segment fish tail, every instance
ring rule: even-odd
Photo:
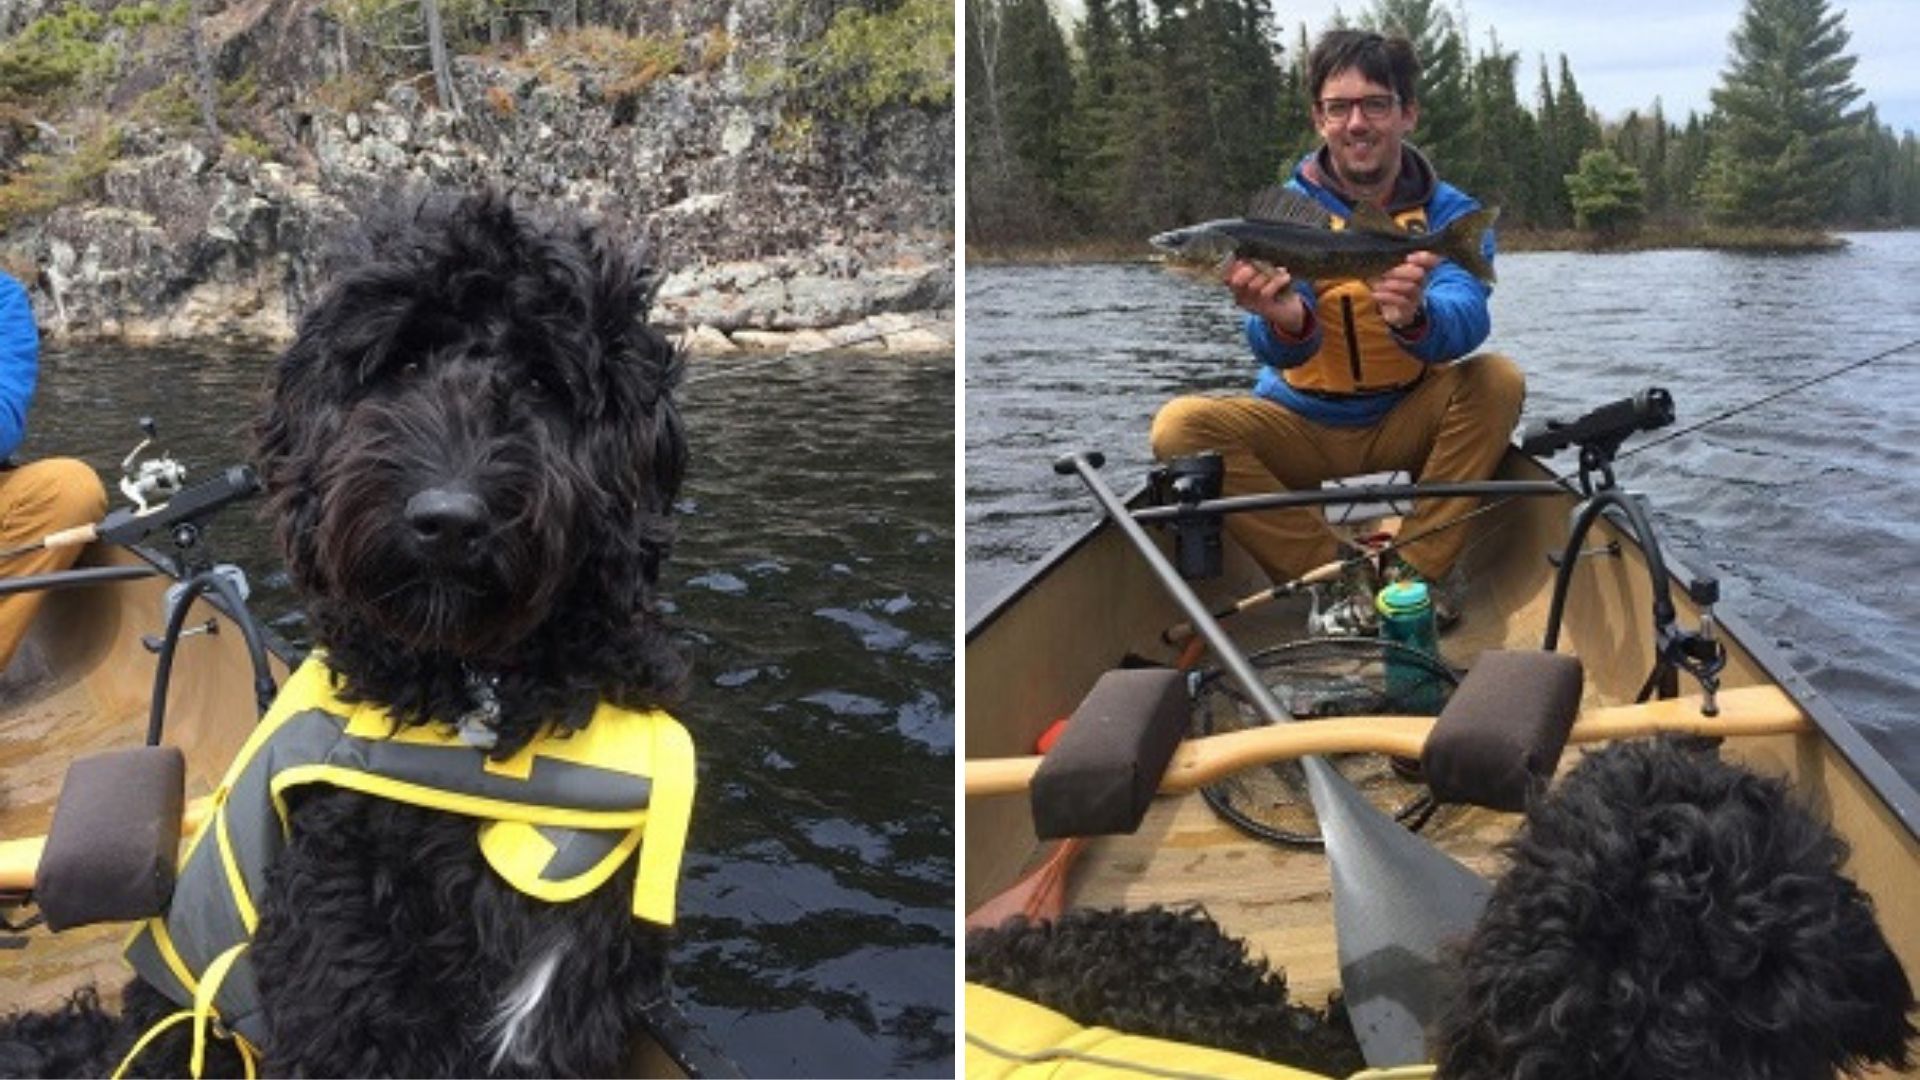
[[[1481,238],[1485,231],[1492,228],[1500,213],[1500,207],[1489,207],[1475,211],[1456,220],[1443,229],[1433,250],[1454,261],[1483,282],[1491,284],[1497,280],[1493,265],[1483,254]]]

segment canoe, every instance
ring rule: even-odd
[[[0,678],[0,866],[32,866],[51,822],[67,764],[78,756],[141,744],[147,731],[157,663],[153,647],[165,629],[165,593],[179,579],[173,559],[145,547],[95,542],[82,553],[72,572],[55,576],[27,638]],[[253,657],[233,613],[204,593],[188,611],[171,670],[162,742],[180,748],[185,758],[188,802],[212,792],[257,719]],[[128,932],[125,924],[99,924],[51,933],[40,927],[12,934],[0,930],[0,1000],[10,1008],[47,1009],[90,982],[112,995],[130,974],[119,956]],[[738,1075],[738,1068],[718,1053],[676,1004],[664,1002],[648,1015],[649,1029],[636,1038],[630,1059],[631,1076]],[[298,652],[269,631],[262,632],[268,667],[277,686],[297,664]],[[18,893],[0,895],[0,913],[16,925],[32,910]]]
[[[1179,651],[1166,635],[1187,618],[1122,531],[1103,519],[1060,546],[973,618],[966,634],[965,910],[972,912],[1047,863],[1054,846],[1038,840],[1025,786],[1004,778],[1028,773],[1038,737],[1076,707],[1102,674],[1123,664],[1174,664]],[[1191,784],[1165,782],[1134,833],[1082,839],[1065,881],[1067,907],[1136,909],[1201,903],[1221,927],[1285,974],[1292,1000],[1318,1004],[1340,985],[1327,859],[1313,846],[1270,842],[1227,822]],[[1726,654],[1717,700],[1724,716],[1767,712],[1781,733],[1726,739],[1723,754],[1758,771],[1780,776],[1852,846],[1845,870],[1873,897],[1881,926],[1908,971],[1920,973],[1920,795],[1769,643],[1734,614],[1715,609],[1710,620]],[[1463,619],[1439,644],[1449,667],[1466,670],[1487,650],[1540,649],[1552,616],[1557,562],[1568,542],[1581,491],[1517,447],[1504,458],[1496,481],[1555,481],[1556,495],[1497,499],[1467,523]],[[1586,672],[1580,714],[1634,725],[1700,715],[1699,686],[1682,674],[1678,699],[1635,704],[1654,664],[1655,636],[1648,556],[1632,529],[1606,514],[1595,520],[1571,569],[1556,649],[1579,657]],[[1421,834],[1483,877],[1498,874],[1498,847],[1520,821],[1519,815],[1451,805],[1426,822]],[[1247,654],[1277,655],[1305,636],[1310,597],[1296,594],[1234,616],[1220,624]],[[1210,611],[1217,611],[1272,584],[1225,535],[1221,575],[1190,583]],[[1681,626],[1698,627],[1703,609],[1689,593],[1699,578],[1667,557],[1668,592]],[[1349,524],[1356,533],[1397,524],[1388,505]],[[1404,809],[1385,788],[1368,796],[1385,810]],[[1126,501],[1135,514],[1151,504],[1143,487]],[[1170,530],[1152,529],[1156,544],[1171,552]],[[1566,748],[1562,771],[1579,759],[1580,747]],[[1015,769],[987,782],[1000,765]]]

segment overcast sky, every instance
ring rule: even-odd
[[[1710,92],[1720,81],[1729,57],[1729,38],[1746,6],[1740,0],[1464,0],[1471,46],[1475,53],[1487,51],[1489,29],[1496,33],[1502,49],[1521,56],[1519,89],[1524,104],[1533,105],[1541,55],[1557,74],[1557,55],[1565,53],[1582,96],[1607,119],[1618,119],[1630,109],[1647,110],[1658,95],[1670,121],[1683,124],[1690,109],[1703,115],[1711,109]],[[1843,12],[1851,54],[1858,58],[1852,81],[1864,92],[1858,104],[1877,104],[1881,123],[1920,134],[1920,2],[1908,0],[1829,0],[1828,11]],[[1374,6],[1367,0],[1272,0],[1283,44],[1291,50],[1302,22],[1316,37],[1337,8],[1352,21]],[[1453,0],[1441,0],[1452,11]]]

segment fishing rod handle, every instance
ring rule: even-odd
[[[1213,613],[1216,620],[1235,616],[1311,585],[1321,583],[1336,577],[1352,560],[1334,560],[1289,581],[1246,596]],[[1196,632],[1191,622],[1182,622],[1171,627],[1161,635],[1164,643],[1178,645],[1195,637]],[[1371,557],[1363,554],[1354,558],[1361,559]]]
[[[46,536],[40,543],[43,548],[52,549],[89,544],[99,536],[99,526],[95,522],[54,532]]]

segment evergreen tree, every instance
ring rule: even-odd
[[[1526,190],[1533,221],[1543,227],[1563,227],[1571,221],[1571,212],[1560,177],[1567,171],[1560,163],[1567,159],[1565,126],[1560,120],[1561,109],[1544,55],[1539,58],[1539,83],[1536,93],[1536,113],[1540,139],[1541,161]]]
[[[1895,191],[1898,145],[1890,128],[1884,128],[1878,121],[1877,109],[1870,103],[1861,114],[1859,135],[1862,151],[1856,155],[1855,167],[1849,175],[1844,199],[1840,208],[1840,220],[1847,224],[1872,225],[1887,223],[1895,216],[1896,195]]]
[[[1582,154],[1579,170],[1565,177],[1578,228],[1592,230],[1609,237],[1625,233],[1638,225],[1645,215],[1644,188],[1639,170],[1625,163],[1612,150],[1587,150]]]
[[[1540,127],[1519,102],[1517,88],[1518,54],[1503,52],[1494,38],[1489,51],[1476,57],[1470,77],[1469,135],[1462,167],[1450,171],[1454,182],[1487,204],[1503,206],[1502,225],[1539,223],[1541,202],[1534,190],[1539,184],[1533,172],[1542,161]]]
[[[976,239],[1052,236],[1060,231],[1055,193],[1064,187],[1068,172],[1068,134],[1072,88],[1070,61],[1063,37],[1043,0],[968,0],[967,69],[968,198],[981,212],[971,218]]]
[[[1669,207],[1669,195],[1667,183],[1667,159],[1670,142],[1673,132],[1665,117],[1663,105],[1660,98],[1655,96],[1650,119],[1651,133],[1645,154],[1636,164],[1646,185],[1646,203],[1649,216],[1657,217],[1665,214]]]
[[[1732,58],[1721,85],[1712,94],[1719,125],[1702,186],[1709,212],[1716,220],[1786,227],[1814,227],[1830,219],[1845,196],[1847,178],[1860,143],[1859,116],[1847,110],[1861,92],[1850,81],[1855,59],[1846,53],[1849,38],[1840,12],[1829,12],[1826,0],[1748,0],[1740,25],[1732,36]]]
[[[1897,157],[1895,190],[1898,223],[1906,227],[1920,226],[1920,141],[1916,141],[1914,133],[1909,129],[1902,136]]]
[[[1129,91],[1136,85],[1130,74],[1132,58],[1110,0],[1085,0],[1085,16],[1077,31],[1079,66],[1073,105],[1074,123],[1068,133],[1069,170],[1062,196],[1077,222],[1085,229],[1097,229],[1118,209],[1124,168],[1121,153],[1131,108]]]

